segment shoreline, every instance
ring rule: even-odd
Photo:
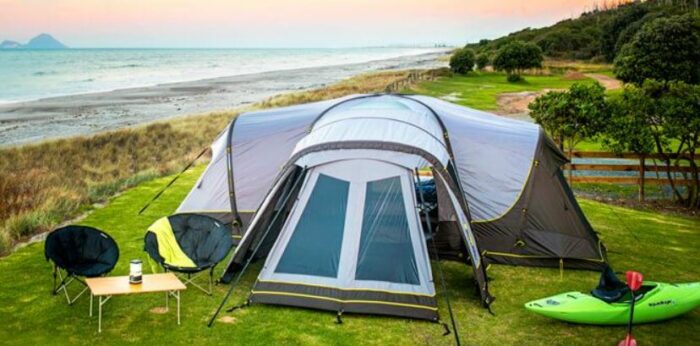
[[[438,58],[448,54],[447,50],[358,63],[330,65],[219,77],[182,82],[166,83],[149,86],[45,98],[33,101],[0,104],[0,147],[14,147],[56,139],[84,135],[149,123],[154,121],[202,113],[221,111],[261,101],[270,97],[289,92],[318,88],[363,73],[392,70],[441,67],[447,65]]]

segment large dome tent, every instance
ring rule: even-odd
[[[176,212],[206,214],[231,224],[239,243],[221,281],[229,282],[248,260],[265,258],[265,263],[251,294],[250,301],[317,308],[328,310],[385,314],[437,320],[437,310],[429,258],[438,255],[426,246],[429,239],[435,241],[437,252],[456,254],[452,257],[472,266],[482,302],[488,306],[491,302],[484,268],[491,263],[599,269],[605,266],[605,250],[581,211],[559,169],[567,160],[536,124],[507,119],[425,96],[374,94],[349,97],[239,115],[212,145],[212,161]],[[414,189],[416,172],[419,168],[431,170],[437,189],[436,219],[422,218],[420,200]],[[434,226],[436,233],[426,232]]]

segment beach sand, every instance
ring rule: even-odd
[[[231,109],[240,106],[257,102],[281,93],[322,87],[360,73],[383,70],[418,68],[432,68],[446,66],[445,62],[437,59],[447,52],[431,53],[353,64],[307,68],[242,75],[111,91],[49,98],[33,101],[0,105],[0,146],[14,146],[58,138],[89,134],[146,123],[156,120],[186,115]]]

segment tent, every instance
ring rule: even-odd
[[[338,99],[243,114],[234,119],[212,146],[212,161],[176,212],[205,214],[231,224],[239,243],[221,281],[229,282],[248,260],[265,258],[265,264],[254,287],[250,301],[354,312],[365,312],[433,319],[437,316],[429,258],[439,255],[471,264],[482,302],[487,306],[491,301],[484,268],[491,263],[597,269],[605,267],[605,249],[577,204],[559,168],[568,160],[537,125],[500,117],[425,96],[374,94],[350,96]],[[415,168],[430,169],[436,182],[437,204],[431,217],[422,218],[418,211],[427,208],[416,194]],[[435,241],[435,250],[428,251],[427,240]]]

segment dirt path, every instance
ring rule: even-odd
[[[498,95],[497,102],[498,108],[495,112],[496,114],[518,119],[525,120],[529,120],[529,113],[528,104],[533,101],[539,96],[554,89],[545,89],[540,91],[529,91],[510,93],[503,93]]]
[[[498,96],[497,101],[498,109],[494,112],[497,114],[509,117],[525,120],[530,120],[528,106],[528,104],[541,95],[547,92],[560,89],[545,89],[540,91],[529,91],[510,93],[503,93]],[[622,82],[612,77],[600,74],[590,74],[582,75],[595,80],[608,90],[618,89],[622,87]]]
[[[621,81],[609,76],[600,74],[589,73],[584,75],[588,77],[594,79],[600,83],[605,89],[612,90],[621,88],[623,84],[622,83]]]

